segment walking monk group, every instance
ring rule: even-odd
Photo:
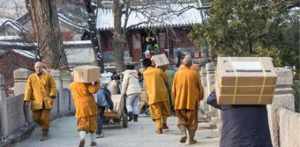
[[[145,67],[145,71],[143,73],[144,81],[144,85],[148,98],[148,103],[151,116],[155,124],[156,130],[155,132],[158,134],[162,134],[163,133],[163,129],[168,129],[167,122],[167,118],[170,114],[170,112],[168,104],[168,96],[167,81],[167,77],[165,73],[159,68],[152,66],[152,61],[149,59],[144,59],[143,62],[143,66]]]
[[[181,68],[176,72],[173,82],[172,90],[172,94],[175,100],[174,108],[176,115],[178,119],[178,127],[184,135],[180,140],[181,143],[193,144],[197,142],[194,139],[195,133],[197,129],[198,125],[198,121],[197,116],[198,118],[197,110],[198,112],[198,106],[200,102],[203,98],[203,87],[202,89],[199,73],[193,68],[191,68],[192,64],[192,58],[189,56],[185,56],[185,58],[183,59]]]
[[[97,93],[98,90],[100,86],[98,81],[96,82],[97,81],[90,83],[85,83],[75,82],[71,83],[70,88],[76,111],[75,116],[77,120],[77,128],[79,132],[80,140],[79,147],[84,147],[86,135],[89,133],[90,134],[91,142],[91,146],[97,146],[96,141],[96,137],[95,133],[97,128],[97,106],[93,94]]]
[[[31,106],[33,120],[42,128],[42,136],[40,140],[43,141],[47,139],[48,139],[49,123],[49,118],[50,112],[54,105],[54,100],[56,96],[56,86],[55,81],[51,75],[47,73],[45,64],[41,62],[37,62],[34,67],[35,71],[36,72],[32,74],[28,77],[27,82],[25,87],[24,98],[24,102],[27,107]]]
[[[186,56],[182,61],[182,65],[175,74],[172,86],[172,94],[175,112],[178,119],[178,127],[184,135],[180,140],[181,143],[193,144],[197,142],[194,138],[198,125],[197,112],[200,101],[203,97],[203,90],[202,88],[199,74],[196,69],[192,67],[192,59],[190,56]],[[26,86],[24,100],[26,105],[31,104],[33,114],[33,118],[42,128],[42,140],[48,139],[49,121],[49,115],[54,103],[53,99],[56,97],[56,89],[55,82],[52,76],[47,73],[45,69],[47,67],[42,63],[38,61],[35,65],[35,73],[29,76]],[[166,73],[161,69],[155,66],[150,59],[144,59],[143,64],[145,69],[143,73],[144,83],[144,87],[147,93],[149,109],[152,120],[154,121],[157,134],[162,134],[164,129],[168,129],[167,123],[167,119],[170,115],[168,84],[168,79]],[[100,81],[94,81],[90,83],[84,83],[75,81],[70,84],[70,88],[76,112],[75,116],[77,120],[77,128],[79,133],[80,139],[79,147],[84,147],[87,133],[89,134],[91,139],[91,146],[97,146],[95,133],[97,128],[97,106],[94,95],[100,88]]]

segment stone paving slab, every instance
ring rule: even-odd
[[[165,132],[165,134],[160,135],[154,134],[154,125],[149,117],[141,117],[138,123],[129,123],[129,127],[125,129],[123,128],[112,128],[104,130],[105,138],[97,139],[98,147],[185,147],[188,145],[180,144],[178,141],[180,134],[176,126],[176,118],[173,117],[168,120],[170,129]],[[39,141],[40,130],[35,128],[35,130],[29,139],[15,145],[15,147],[76,147],[78,144],[78,135],[76,129],[76,122],[74,117],[66,117],[55,120],[52,124],[51,133],[51,138],[43,143]],[[216,133],[214,130],[202,129],[197,132],[195,139],[199,142],[196,144],[190,147],[218,147],[218,138],[214,138]],[[85,146],[89,146],[89,136],[88,138],[87,145]]]

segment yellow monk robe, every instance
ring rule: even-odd
[[[195,71],[199,72],[200,68],[199,66],[201,65],[197,64],[193,64],[191,67],[191,69],[195,70]]]
[[[78,130],[93,133],[96,131],[97,124],[96,120],[97,116],[97,107],[93,94],[94,94],[98,91],[99,87],[99,83],[97,81],[96,85],[89,84],[76,82],[72,82],[74,83],[71,83],[70,88],[75,107],[76,112],[75,116],[77,119],[77,126]]]
[[[173,96],[175,99],[175,104],[174,108],[176,112],[176,114],[179,119],[179,124],[177,125],[183,125],[186,127],[194,130],[197,129],[197,111],[200,100],[203,99],[203,89],[201,85],[200,77],[198,72],[185,66],[182,66],[177,72],[175,75],[173,83],[172,92]]]
[[[203,90],[201,85],[199,73],[194,70],[185,66],[176,72],[173,82],[172,92],[173,96],[175,99],[175,110],[179,110],[184,109],[193,110],[197,107],[195,107],[203,97]]]
[[[155,123],[155,127],[158,131],[158,129],[162,129],[165,125],[166,127],[167,122],[167,118],[170,114],[169,108],[168,106],[168,102],[166,101],[162,102],[160,102],[153,104],[149,105],[149,109],[151,116],[152,119]]]
[[[28,101],[31,102],[32,116],[34,121],[40,125],[43,129],[48,129],[49,127],[49,118],[50,112],[54,105],[54,100],[50,97],[55,97],[57,93],[56,92],[56,86],[55,81],[52,76],[46,73],[42,73],[41,75],[37,75],[35,72],[28,77],[27,82],[25,88],[24,97],[24,101]]]
[[[148,99],[148,104],[150,105],[159,102],[167,101],[168,95],[167,86],[166,88],[167,77],[166,75],[161,69],[152,67],[148,67],[144,72],[143,74],[144,78],[144,85],[147,91]]]
[[[162,69],[152,67],[148,67],[144,72],[143,74],[144,78],[144,85],[148,98],[148,102],[149,108],[153,121],[155,121],[157,129],[161,129],[166,122],[167,118],[170,114],[168,106],[168,91],[166,86],[167,78],[166,74],[161,70]]]

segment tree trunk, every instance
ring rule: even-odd
[[[88,26],[89,24],[89,35],[93,46],[93,50],[95,55],[97,64],[101,69],[101,73],[103,73],[105,69],[104,70],[104,65],[103,52],[100,45],[101,45],[100,40],[101,39],[96,27],[96,16],[95,11],[91,4],[91,0],[84,0],[84,1],[86,8],[87,11],[89,15]],[[98,0],[97,3],[97,7],[100,6],[101,2],[101,1]]]
[[[34,37],[37,42],[39,55],[41,60],[47,63],[52,68],[63,68],[67,67],[67,59],[65,53],[63,49],[63,43],[60,31],[57,13],[56,6],[56,1],[54,0],[28,0],[29,6],[26,8],[30,8],[29,12],[31,13],[32,25],[34,32]]]
[[[113,37],[112,46],[114,51],[113,56],[115,61],[117,65],[117,69],[119,70],[123,70],[124,65],[123,58],[123,51],[127,46],[126,36],[125,35],[123,30],[122,29],[122,24],[121,20],[122,16],[122,6],[120,2],[120,0],[113,0],[113,8],[114,22],[114,26]]]

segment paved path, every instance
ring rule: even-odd
[[[170,129],[164,134],[158,135],[154,133],[154,126],[152,122],[149,117],[141,117],[138,123],[130,123],[128,128],[125,129],[121,128],[112,128],[104,130],[105,138],[97,139],[98,147],[182,147],[187,146],[179,143],[178,140],[180,137],[179,131],[176,127],[176,119],[173,117],[168,120]],[[32,135],[26,140],[15,145],[15,147],[77,147],[78,143],[78,135],[76,131],[76,122],[74,117],[66,117],[55,120],[52,124],[51,133],[50,139],[44,142],[40,142],[39,139],[40,133],[39,129],[35,129]],[[218,138],[211,138],[215,133],[211,130],[200,130],[197,132],[196,139],[200,142],[190,147],[218,147]],[[89,139],[87,142],[88,144],[89,146]]]

